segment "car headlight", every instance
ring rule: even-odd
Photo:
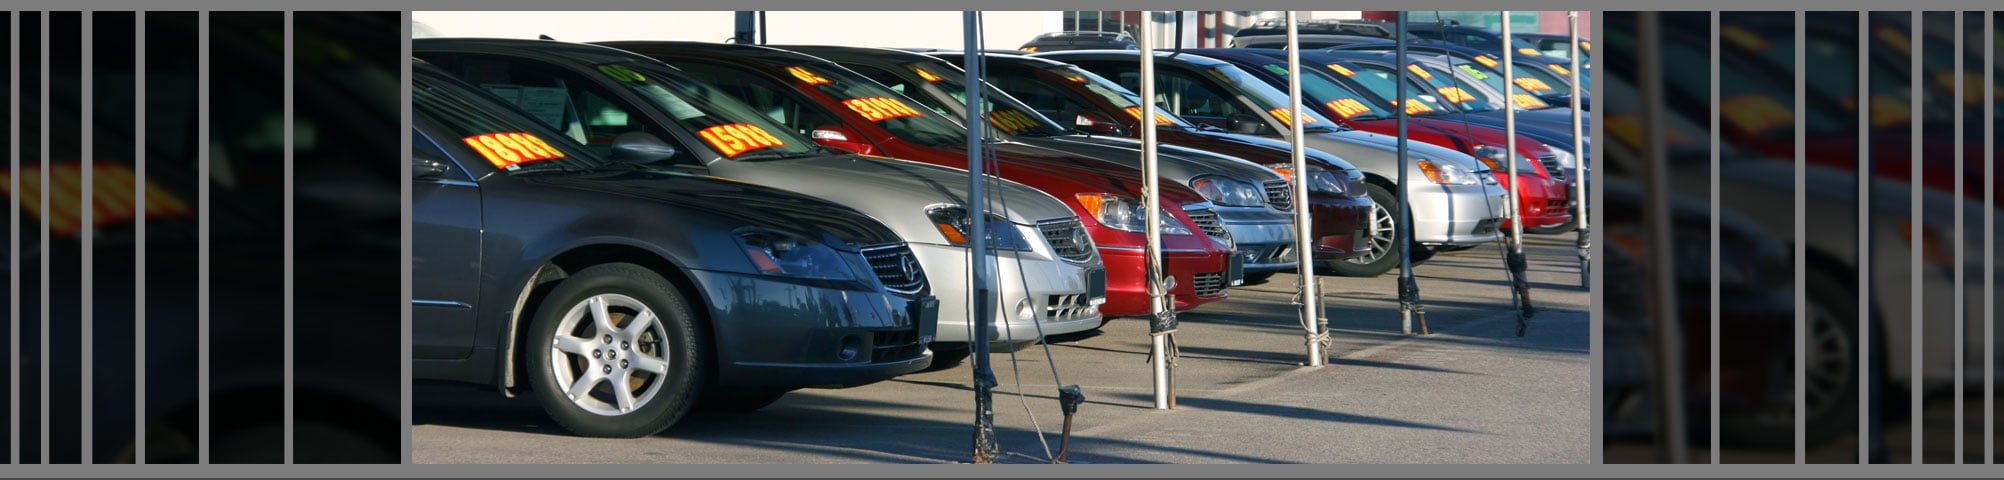
[[[959,206],[935,206],[926,210],[927,215],[934,225],[950,244],[957,246],[967,246],[972,232],[972,222],[966,208]],[[990,215],[987,225],[987,232],[990,247],[999,250],[1030,251],[1030,245],[1016,225],[997,215]]]
[[[1568,170],[1574,169],[1576,158],[1574,154],[1567,150],[1550,145],[1545,145],[1561,168]]]
[[[1340,196],[1350,191],[1346,189],[1347,183],[1334,173],[1313,165],[1309,165],[1308,176],[1309,192],[1323,194]],[[1290,182],[1290,186],[1294,179],[1291,165],[1283,163],[1267,164],[1266,167],[1279,173]]]
[[[792,277],[843,280],[853,280],[855,276],[850,262],[845,261],[843,255],[831,247],[796,235],[773,230],[755,229],[742,229],[736,233],[736,239],[751,262],[761,273]]]
[[[1077,194],[1076,199],[1086,212],[1101,224],[1113,229],[1131,232],[1146,232],[1144,209],[1138,200],[1130,197],[1108,194]],[[1162,233],[1168,235],[1192,235],[1191,231],[1183,226],[1163,210],[1157,210],[1162,222]]]
[[[1506,154],[1507,150],[1501,147],[1490,145],[1478,145],[1472,149],[1473,156],[1493,171],[1506,171],[1508,167],[1503,163],[1509,159],[1516,159],[1518,171],[1527,173],[1539,171],[1530,159],[1520,153],[1512,154]]]
[[[1217,176],[1200,176],[1191,182],[1190,186],[1208,201],[1218,205],[1241,207],[1254,207],[1263,206],[1266,200],[1263,190],[1248,183]]]
[[[1449,163],[1432,160],[1418,160],[1417,165],[1426,178],[1435,183],[1446,185],[1478,185],[1482,180],[1473,172],[1461,166]]]

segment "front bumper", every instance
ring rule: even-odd
[[[1234,254],[1241,259],[1244,271],[1248,273],[1278,271],[1294,268],[1295,254],[1294,247],[1295,237],[1291,222],[1292,214],[1273,210],[1263,207],[1234,207],[1218,206],[1214,204],[1212,208],[1218,215],[1223,226],[1230,234],[1235,246]]]
[[[1226,298],[1225,290],[1230,281],[1230,255],[1217,251],[1172,250],[1164,252],[1167,274],[1176,279],[1172,292],[1176,311],[1181,311]],[[1099,252],[1108,272],[1107,303],[1101,307],[1101,314],[1109,316],[1132,316],[1149,314],[1150,310],[1145,283],[1145,252],[1138,248],[1111,247],[1101,246]]]
[[[1458,246],[1474,246],[1503,238],[1500,228],[1505,214],[1505,189],[1497,185],[1443,185],[1420,181],[1410,183],[1407,188],[1413,215],[1413,237],[1416,242],[1427,245]]]
[[[1310,194],[1310,211],[1312,218],[1312,228],[1314,232],[1315,259],[1325,261],[1342,260],[1361,257],[1367,254],[1372,233],[1370,217],[1373,203],[1369,197],[1351,197],[1317,194]]]
[[[1100,326],[1101,314],[1093,296],[1104,299],[1104,269],[1092,262],[1074,263],[1044,257],[1035,252],[998,251],[995,278],[1000,295],[993,324],[1001,327],[992,330],[994,346],[1022,345],[1039,340],[1040,335],[1056,335],[1089,330]],[[936,343],[966,343],[971,339],[967,268],[968,248],[944,245],[909,244],[925,270],[933,292],[940,302]],[[1096,275],[1100,292],[1093,292]]]
[[[865,385],[923,369],[932,363],[928,345],[936,333],[939,302],[933,296],[907,297],[849,286],[846,282],[799,281],[769,276],[693,270],[714,333],[719,384],[730,387],[839,388]]]
[[[1528,228],[1562,225],[1571,222],[1573,218],[1572,209],[1574,205],[1566,182],[1527,173],[1521,173],[1517,176],[1521,181],[1519,207],[1524,219],[1524,226]],[[1507,173],[1498,173],[1496,178],[1500,181],[1507,179]],[[1506,220],[1501,224],[1501,228],[1511,228],[1511,222]]]

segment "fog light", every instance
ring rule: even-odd
[[[862,346],[862,342],[859,336],[853,334],[842,337],[841,346],[838,352],[838,359],[841,361],[850,361],[855,359],[858,355]]]
[[[1017,306],[1016,312],[1020,323],[1034,323],[1036,319],[1031,303],[1027,298],[1020,301]]]

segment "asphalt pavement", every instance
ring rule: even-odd
[[[1432,335],[1402,335],[1393,274],[1371,279],[1322,277],[1333,337],[1328,366],[1305,368],[1306,348],[1293,303],[1297,275],[1281,274],[1261,285],[1233,288],[1230,299],[1181,313],[1174,376],[1175,409],[1153,409],[1146,323],[1141,319],[1118,318],[1097,333],[1050,339],[1049,346],[993,356],[1001,386],[996,389],[995,422],[1003,463],[1044,463],[1058,450],[1063,419],[1056,399],[1058,385],[1080,384],[1087,400],[1074,419],[1068,459],[1073,463],[1583,463],[1590,462],[1589,292],[1580,286],[1572,233],[1554,236],[1527,236],[1534,304],[1540,309],[1523,337],[1518,337],[1500,248],[1486,247],[1441,255],[1415,268]],[[969,461],[974,418],[970,368],[964,365],[851,389],[795,391],[763,411],[740,414],[695,413],[664,433],[640,439],[588,439],[565,434],[528,396],[506,399],[488,388],[422,383],[413,390],[412,460],[417,463],[683,463],[687,464],[946,463]]]

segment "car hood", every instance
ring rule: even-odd
[[[1218,175],[1258,185],[1268,181],[1285,181],[1279,174],[1270,169],[1240,158],[1207,151],[1158,143],[1158,166],[1161,170],[1161,176],[1187,185],[1193,179],[1202,175]],[[1133,139],[1099,136],[1067,135],[1063,136],[1021,139],[1024,143],[1091,157],[1140,169],[1142,142]]]
[[[933,239],[938,236],[936,228],[925,214],[925,207],[938,204],[969,205],[969,171],[884,157],[857,155],[828,155],[792,159],[749,162],[727,161],[713,163],[709,168],[717,175],[814,196],[856,209],[877,218],[911,239]],[[988,210],[1021,225],[1074,216],[1074,212],[1059,200],[1043,192],[1013,181],[997,179],[988,184]]]
[[[762,227],[820,240],[839,248],[903,242],[898,234],[872,217],[848,207],[806,195],[725,178],[652,170],[611,170],[576,174],[545,174],[520,177],[524,183],[575,190],[578,195],[621,195],[654,205],[636,205],[636,209],[651,207],[672,209],[700,218],[708,218],[725,230],[748,226]]]
[[[1211,131],[1192,130],[1164,135],[1179,144],[1190,143],[1197,144],[1192,146],[1203,150],[1227,154],[1263,165],[1275,163],[1291,163],[1291,145],[1283,140],[1239,134]],[[1356,170],[1355,166],[1346,160],[1330,153],[1315,149],[1310,146],[1304,154],[1309,162],[1329,170]],[[1227,152],[1220,148],[1231,148]]]

